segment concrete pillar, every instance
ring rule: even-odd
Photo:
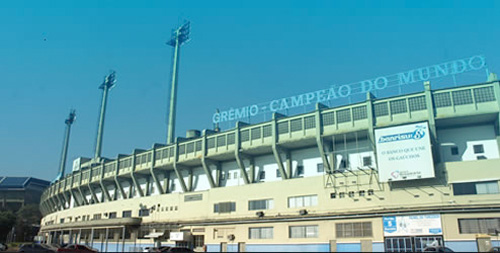
[[[434,106],[432,93],[431,88],[430,81],[425,81],[424,83],[424,87],[425,91],[424,92],[426,101],[426,105],[428,113],[429,133],[430,131],[431,138],[431,142],[433,147],[433,151],[434,163],[436,164],[441,162],[440,147],[440,145],[438,139],[436,126],[435,119]]]

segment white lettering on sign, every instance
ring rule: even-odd
[[[330,101],[351,96],[351,95],[386,89],[390,87],[401,86],[447,76],[460,74],[465,72],[479,70],[486,67],[486,59],[482,56],[478,55],[471,57],[420,68],[387,76],[382,76],[350,84],[346,84],[316,91],[270,101],[266,103],[256,104],[239,108],[222,111],[214,114],[212,118],[213,123],[218,123],[243,119],[263,113],[282,111],[302,106]]]

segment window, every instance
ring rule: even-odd
[[[61,218],[60,221],[60,223],[64,223],[64,218]]]
[[[363,158],[363,166],[371,166],[372,164],[372,157],[370,156],[366,156],[364,157]]]
[[[297,168],[297,175],[303,175],[304,173],[304,166],[300,165],[298,165]]]
[[[365,195],[365,190],[360,190],[358,193],[360,197],[364,197]]]
[[[139,212],[139,217],[144,217],[149,216],[150,210],[148,209],[140,209]]]
[[[227,213],[234,212],[236,208],[235,207],[235,202],[223,202],[215,204],[214,205],[214,213]]]
[[[348,196],[352,198],[353,196],[354,198],[355,193],[354,195],[354,191],[350,191],[349,193],[348,191]]]
[[[250,200],[248,203],[248,209],[249,211],[256,210],[264,210],[273,209],[274,207],[274,203],[273,199],[265,199],[263,200]]]
[[[458,183],[454,183],[453,186],[453,191],[454,195],[465,195],[486,194],[494,194],[499,193],[498,182],[496,181],[488,181],[486,182],[480,182]]]
[[[288,207],[291,208],[297,208],[301,207],[314,206],[318,204],[317,197],[317,195],[309,195],[305,196],[301,196],[289,197],[288,200]]]
[[[459,231],[460,234],[486,234],[491,233],[491,231],[495,229],[500,230],[500,218],[478,218],[474,219],[458,219]]]
[[[259,174],[258,179],[260,180],[264,180],[265,178],[265,171],[260,171]]]
[[[345,192],[340,192],[339,194],[339,198],[345,198]]]
[[[480,154],[484,153],[484,146],[481,144],[477,144],[479,145],[473,145],[474,154]]]
[[[371,189],[367,191],[368,196],[370,196],[374,195],[374,190]]]
[[[370,222],[352,222],[348,223],[337,223],[336,226],[336,237],[339,238],[349,238],[368,237],[372,237],[372,223]]]
[[[276,169],[276,176],[277,178],[281,177],[281,174],[279,169]]]
[[[201,201],[203,199],[203,195],[201,194],[193,194],[191,195],[185,195],[184,198],[184,202],[199,201]]]
[[[330,194],[330,198],[332,198],[333,199],[334,197],[335,199],[337,194],[335,192]]]
[[[229,179],[227,180],[231,179],[231,173],[229,172],[224,173],[227,175],[226,178],[227,179]]]
[[[289,238],[317,238],[318,236],[318,227],[317,225],[314,225],[310,226],[290,226],[289,229]]]
[[[454,146],[452,147],[451,148],[451,155],[458,155],[459,153],[458,147]]]
[[[249,239],[273,239],[273,227],[260,227],[258,228],[249,228]]]
[[[117,217],[117,213],[115,212],[111,212],[108,214],[108,218],[111,219],[116,218]]]
[[[317,166],[317,172],[320,173],[324,172],[324,167],[323,163],[318,163]]]
[[[93,216],[93,220],[97,220],[101,219],[102,215],[103,214],[98,213],[100,214],[94,214]]]

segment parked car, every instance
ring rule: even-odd
[[[73,252],[90,253],[97,253],[98,251],[85,245],[75,244],[70,244],[66,246],[58,249],[57,251],[60,252]]]
[[[192,249],[179,247],[171,247],[166,251],[161,251],[164,252],[195,252]]]
[[[493,247],[488,251],[491,252],[500,252],[500,247]]]
[[[6,244],[2,243],[0,243],[0,251],[5,251],[9,248],[8,247]]]
[[[60,248],[62,247],[58,244],[52,243],[54,244],[43,244],[44,246],[51,249],[56,252],[59,248]]]
[[[425,248],[424,248],[423,252],[454,252],[454,251],[447,247],[441,246],[429,246]]]
[[[20,246],[18,252],[56,252],[55,250],[43,244],[34,243],[30,243],[28,244],[24,244]]]
[[[159,247],[146,247],[144,251],[145,252],[168,252],[168,250],[172,247],[168,246],[163,246]]]

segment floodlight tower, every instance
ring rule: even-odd
[[[69,143],[69,141],[71,126],[74,122],[76,118],[76,115],[75,110],[70,110],[70,113],[68,117],[65,121],[66,127],[64,140],[60,163],[60,167],[58,175],[56,177],[53,182],[55,182],[59,180],[64,176],[65,172],[65,167],[67,158],[67,154]]]
[[[167,144],[173,143],[175,138],[175,128],[176,108],[177,90],[178,74],[179,64],[180,46],[188,41],[189,41],[190,29],[190,22],[186,22],[181,26],[174,30],[173,30],[171,39],[165,43],[174,47],[173,58],[170,97],[168,120],[167,140]]]
[[[111,71],[109,75],[105,77],[104,81],[99,88],[103,90],[102,100],[101,105],[100,115],[99,119],[97,136],[95,150],[95,154],[94,158],[96,162],[99,162],[99,160],[101,156],[102,146],[103,132],[105,116],[107,101],[108,93],[111,88],[115,86],[116,81],[115,76],[115,71]]]

